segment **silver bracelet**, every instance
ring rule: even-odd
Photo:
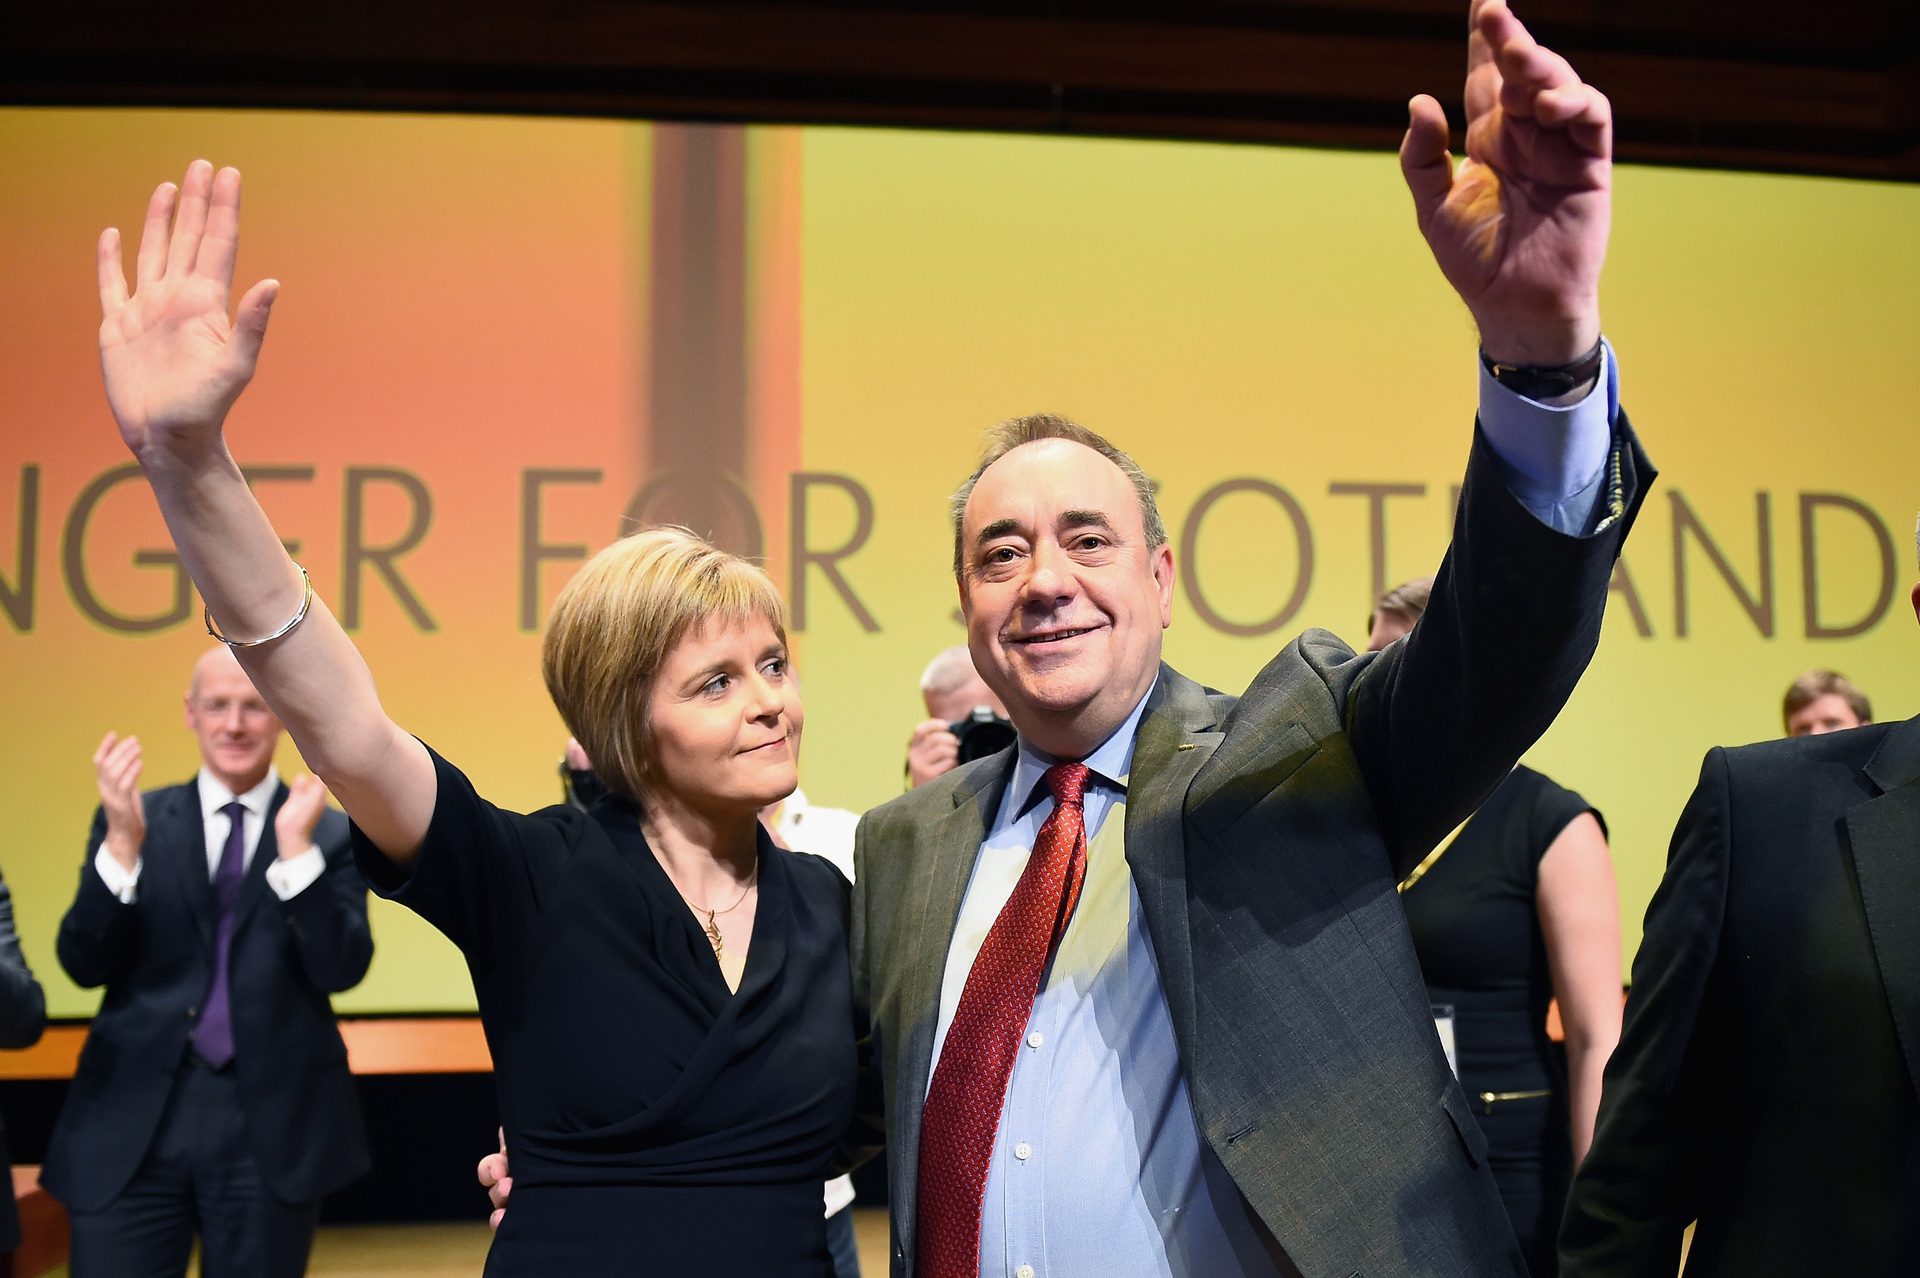
[[[250,640],[235,640],[223,635],[217,627],[208,609],[203,607],[203,618],[207,632],[216,641],[231,648],[250,648],[263,645],[285,636],[301,623],[307,616],[313,599],[313,587],[310,576],[304,566],[295,561],[294,566],[300,571],[304,584],[304,595],[297,612],[286,622],[272,633],[261,638]]]

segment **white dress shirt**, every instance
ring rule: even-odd
[[[858,814],[845,810],[812,805],[803,791],[796,789],[779,807],[772,831],[778,842],[791,849],[823,857],[835,865],[851,883],[854,873],[853,855]],[[850,1176],[843,1175],[826,1181],[824,1192],[825,1214],[830,1217],[851,1205],[856,1197]]]
[[[250,865],[263,833],[269,809],[280,782],[276,767],[270,766],[263,780],[244,794],[234,795],[203,766],[196,778],[209,882],[217,871],[230,830],[230,820],[221,810],[236,799],[243,806],[243,874]],[[293,857],[280,856],[265,872],[268,884],[278,898],[285,901],[300,893],[320,877],[326,867],[324,854],[311,843],[306,850]],[[129,871],[101,843],[93,864],[105,884],[123,903],[134,904],[144,860],[143,854]]]

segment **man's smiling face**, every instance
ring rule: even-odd
[[[1038,748],[1065,759],[1084,757],[1119,726],[1151,685],[1160,661],[1162,630],[1169,624],[1174,575],[1170,548],[1149,547],[1137,494],[1121,469],[1089,447],[1063,439],[1046,439],[1016,447],[984,470],[969,495],[962,520],[960,597],[974,663],[1022,733]]]

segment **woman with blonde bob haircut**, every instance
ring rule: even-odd
[[[545,684],[562,718],[594,764],[597,777],[614,792],[638,799],[644,791],[648,736],[646,705],[656,675],[671,649],[693,630],[716,623],[737,626],[763,620],[784,643],[784,605],[762,570],[709,544],[682,527],[647,528],[602,550],[577,572],[555,601],[543,641],[542,659]]]
[[[100,238],[101,354],[108,398],[124,440],[141,464],[208,610],[209,629],[227,644],[354,821],[357,860],[375,889],[422,914],[464,951],[493,1056],[506,1139],[513,1152],[514,1198],[487,1262],[488,1275],[673,1273],[818,1278],[829,1273],[820,1184],[853,1114],[855,1022],[846,947],[849,886],[830,862],[774,847],[757,814],[794,790],[803,708],[788,666],[780,600],[763,572],[680,529],[648,529],[602,551],[582,568],[557,601],[542,653],[547,685],[569,729],[586,747],[610,793],[585,812],[561,805],[523,816],[486,802],[461,772],[386,716],[362,657],[286,552],[225,447],[223,419],[252,376],[277,284],[258,283],[226,317],[238,226],[239,174],[195,162],[180,189],[161,185],[148,208],[135,293],[128,295],[117,231]]]

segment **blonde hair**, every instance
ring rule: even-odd
[[[542,669],[548,691],[569,731],[582,745],[598,777],[614,794],[642,798],[653,762],[647,709],[653,684],[666,657],[687,634],[711,623],[732,625],[765,619],[785,643],[784,608],[775,587],[759,567],[715,547],[682,527],[653,527],[614,542],[587,561],[556,598],[542,644]]]
[[[1072,420],[1056,414],[1042,413],[1006,420],[989,429],[985,438],[982,455],[974,470],[949,499],[949,509],[954,541],[953,568],[956,579],[964,578],[963,522],[966,505],[981,475],[995,462],[1023,445],[1049,439],[1063,439],[1092,449],[1120,469],[1131,485],[1138,502],[1147,546],[1150,550],[1166,543],[1167,535],[1156,501],[1154,484],[1132,457],[1098,434]]]

